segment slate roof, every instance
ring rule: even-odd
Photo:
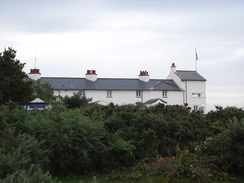
[[[43,77],[40,79],[42,82],[46,82],[50,84],[54,89],[55,90],[145,90],[154,90],[158,91],[162,90],[171,91],[180,91],[180,88],[176,85],[174,81],[170,79],[151,79],[147,82],[140,81],[139,79],[134,79],[112,78],[99,78],[95,81],[90,81],[84,78],[77,78],[57,77]]]
[[[195,71],[188,71],[178,70],[174,73],[183,81],[206,81],[206,79],[200,75],[200,74]]]

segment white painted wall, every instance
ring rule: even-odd
[[[143,103],[150,99],[157,98],[161,98],[166,101],[169,105],[174,105],[178,104],[179,105],[183,105],[183,92],[181,91],[168,91],[167,93],[167,97],[162,98],[162,91],[142,91],[142,95],[141,97],[137,97],[136,95],[136,91],[126,90],[121,91],[117,90],[112,90],[112,97],[108,97],[107,94],[107,90],[85,90],[86,97],[88,98],[92,98],[92,102],[99,101],[104,101],[105,103],[109,103],[113,102],[115,104],[121,105],[130,104],[134,104],[137,102],[143,102]],[[67,95],[68,96],[72,96],[73,94],[78,92],[78,90],[55,90],[53,95],[59,96],[59,95],[63,97]]]
[[[182,104],[180,105],[184,105],[184,103],[187,103],[190,108],[194,109],[194,105],[197,105],[199,109],[203,110],[205,114],[206,112],[206,82],[204,81],[182,81],[175,73],[174,69],[171,69],[171,72],[167,78],[168,79],[173,79],[176,84],[183,90]],[[199,97],[192,97],[192,93],[201,93],[201,96]]]
[[[204,111],[205,114],[206,112],[206,82],[204,81],[187,81],[186,86],[187,84],[187,91],[186,93],[188,106],[194,109],[194,105],[197,105],[199,109],[201,106]],[[192,93],[200,93],[200,97],[194,97],[193,98]]]
[[[145,101],[156,98],[160,98],[167,102],[169,106],[170,105],[177,105],[175,104],[182,105],[183,103],[183,92],[181,91],[167,91],[167,97],[163,97],[162,95],[162,91],[144,91],[143,100],[143,102],[147,102]]]

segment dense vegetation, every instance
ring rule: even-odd
[[[128,178],[138,178],[150,174],[161,174],[170,179],[177,177],[182,177],[207,182],[222,180],[229,181],[235,175],[243,174],[244,157],[244,111],[235,107],[221,108],[204,115],[199,112],[191,111],[181,106],[171,106],[157,105],[149,108],[140,103],[135,106],[119,106],[111,104],[107,106],[96,105],[72,110],[57,104],[49,111],[38,112],[38,111],[26,112],[23,107],[12,104],[0,106],[0,182],[45,182],[55,182],[51,175],[57,176],[64,175],[82,175],[94,172],[109,172],[123,167],[132,170]]]
[[[16,51],[11,48],[7,48],[9,49],[5,49],[3,53],[0,53],[0,105],[3,105],[10,101],[10,100],[23,105],[29,100],[32,95],[33,90],[32,89],[32,82],[26,78],[28,78],[28,77],[26,73],[23,70],[25,64],[22,63],[14,57],[16,57]]]
[[[50,102],[56,99],[53,94],[53,88],[47,83],[42,83],[40,80],[36,81],[29,79],[27,74],[23,70],[25,63],[21,63],[16,57],[16,51],[10,47],[4,50],[0,55],[0,106],[5,105],[11,102],[21,105],[25,105],[32,100],[38,97],[47,102]]]

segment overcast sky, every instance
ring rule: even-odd
[[[43,76],[57,76],[84,77],[87,69],[95,69],[99,77],[108,78],[137,78],[141,69],[149,72],[150,78],[157,79],[161,78],[165,79],[169,75],[171,63],[176,63],[177,70],[195,70],[195,48],[197,48],[198,60],[197,71],[207,79],[207,111],[215,109],[214,105],[244,107],[244,0],[85,0],[0,0],[0,53],[6,48],[11,47],[17,51],[17,59],[26,64],[24,70],[26,72],[35,67],[39,68]]]

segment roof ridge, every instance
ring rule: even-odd
[[[64,79],[86,79],[83,77],[56,77],[58,76],[54,77],[50,76],[52,77],[40,77],[43,78],[50,78],[55,79],[53,78]]]
[[[196,72],[198,71],[192,70],[176,70],[176,72]]]
[[[84,77],[40,77],[43,79],[87,79]],[[97,78],[97,80],[139,80],[139,78]],[[149,79],[149,81],[169,81],[173,79],[171,79]]]

